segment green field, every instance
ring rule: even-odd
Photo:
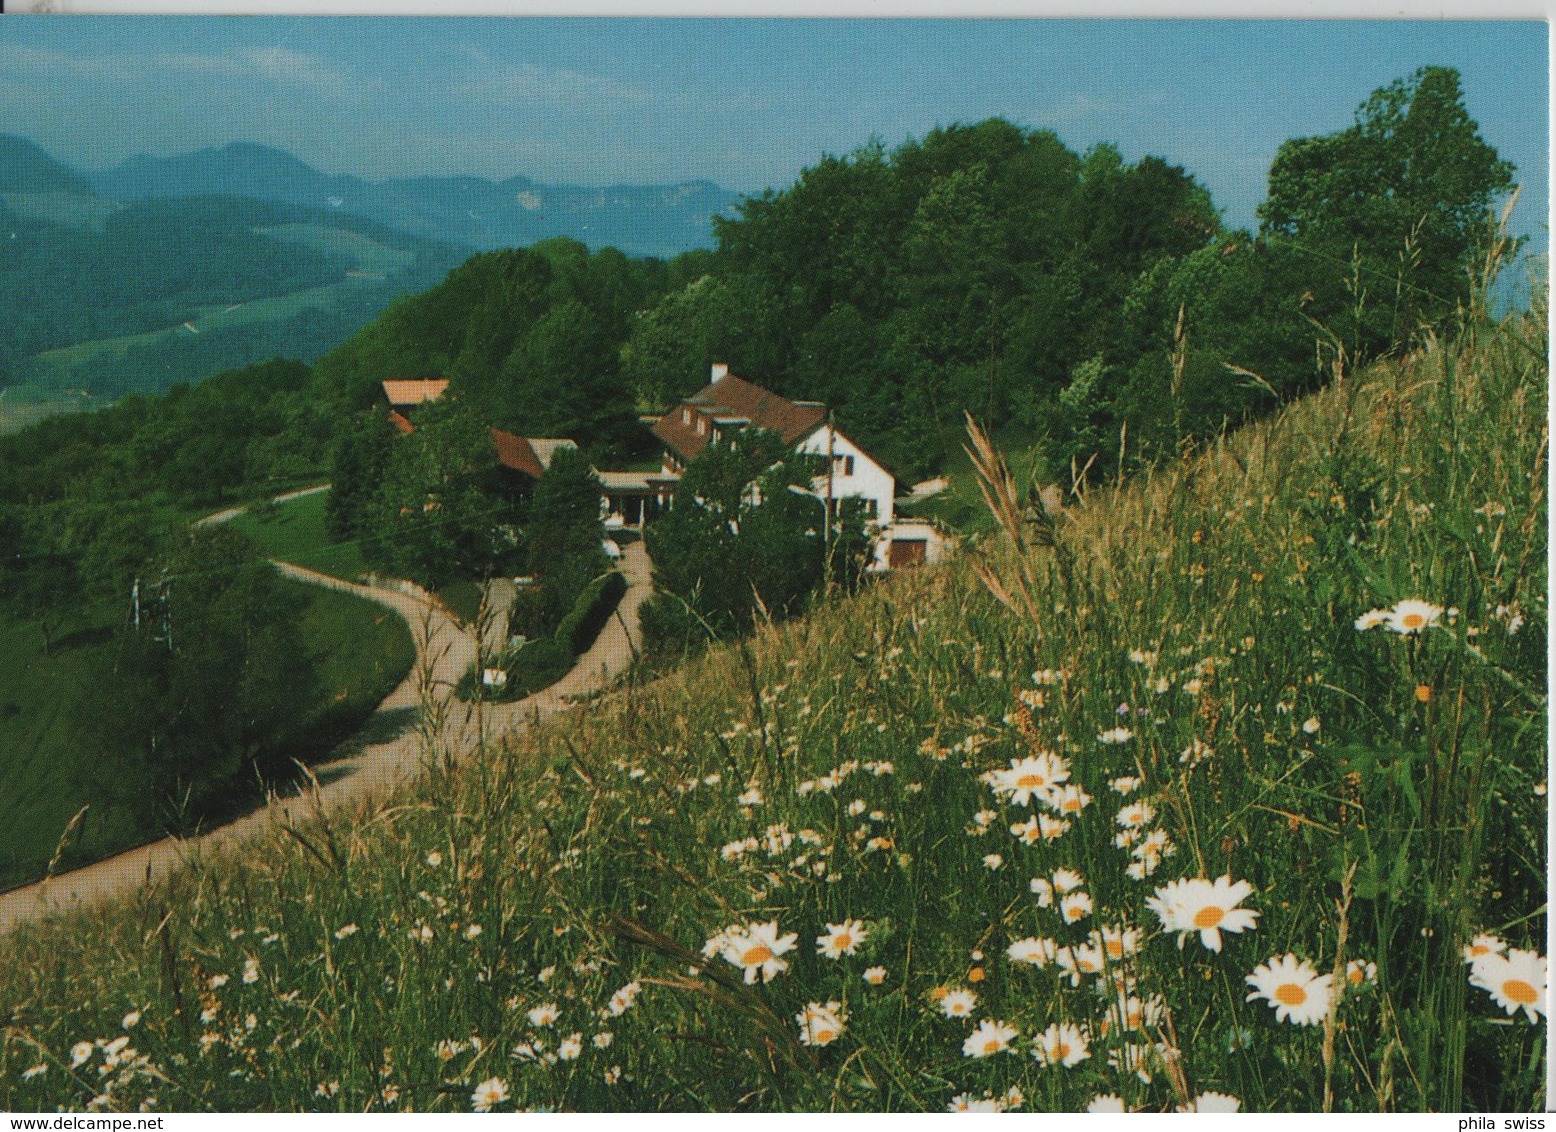
[[[355,541],[338,542],[331,539],[324,529],[324,510],[327,493],[319,492],[280,504],[253,508],[231,521],[234,527],[254,540],[266,557],[286,562],[353,582],[368,571]]]
[[[115,769],[96,760],[83,720],[96,682],[105,669],[113,623],[123,609],[97,608],[82,616],[45,657],[39,627],[33,622],[0,621],[0,806],[0,890],[36,878],[43,873],[73,815],[90,802],[86,817],[69,839],[61,861],[62,869],[84,864],[151,839],[159,831],[140,826],[126,808],[104,801],[98,784],[112,779]],[[314,756],[355,729],[403,677],[414,661],[414,647],[404,620],[377,604],[350,594],[290,582],[305,601],[300,620],[305,645],[318,670],[319,688],[313,716],[303,723],[298,754]]]

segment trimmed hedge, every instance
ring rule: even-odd
[[[555,638],[567,642],[574,656],[580,656],[591,647],[627,589],[626,579],[619,571],[612,571],[597,578],[586,587],[556,629]]]
[[[592,645],[628,588],[622,573],[613,571],[596,579],[586,587],[552,635],[531,640],[515,652],[506,652],[489,660],[489,667],[500,668],[508,674],[508,681],[499,688],[488,688],[481,683],[481,674],[472,668],[463,675],[456,689],[457,696],[466,701],[480,697],[490,701],[506,702],[527,696],[557,682],[571,670],[575,660]]]

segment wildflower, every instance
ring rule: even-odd
[[[1100,931],[1094,930],[1088,940],[1091,945],[1098,948],[1106,955],[1110,962],[1117,962],[1135,954],[1139,948],[1139,933],[1134,929],[1104,926]]]
[[[478,1084],[471,1095],[472,1110],[476,1112],[489,1112],[497,1105],[509,1099],[509,1094],[506,1081],[496,1077],[491,1077]]]
[[[483,933],[483,928],[481,924],[471,923],[464,930],[464,937],[468,940],[473,940]]]
[[[1208,949],[1219,952],[1222,946],[1221,931],[1238,933],[1255,928],[1260,912],[1236,906],[1254,890],[1248,881],[1233,882],[1227,875],[1213,882],[1201,879],[1179,880],[1157,889],[1154,896],[1147,899],[1146,904],[1160,918],[1164,930],[1179,932],[1180,949],[1191,932],[1198,931],[1201,943]]]
[[[559,1043],[557,1053],[560,1060],[575,1060],[582,1054],[582,1033],[573,1033]]]
[[[434,850],[428,853],[425,858],[425,862],[429,867],[436,868],[440,866],[443,862],[443,855],[440,851]]]
[[[1113,843],[1117,848],[1125,849],[1130,847],[1140,840],[1143,832],[1138,828],[1124,828],[1113,838]]]
[[[763,805],[764,799],[761,790],[757,787],[753,786],[737,797],[737,804],[744,806],[754,806]]]
[[[1031,1055],[1042,1065],[1070,1068],[1091,1056],[1085,1033],[1074,1025],[1067,1023],[1054,1023],[1036,1037]]]
[[[613,994],[604,1012],[608,1016],[615,1017],[625,1013],[632,1005],[641,989],[641,985],[638,981],[634,980],[620,988]]]
[[[1398,603],[1386,616],[1386,627],[1397,634],[1406,635],[1415,634],[1436,623],[1444,611],[1441,607],[1416,599],[1407,599]]]
[[[1538,1015],[1546,1014],[1547,980],[1547,960],[1532,950],[1511,949],[1505,956],[1492,952],[1478,957],[1471,965],[1470,984],[1487,991],[1496,1005],[1511,1015],[1522,1009],[1531,1023],[1538,1023]]]
[[[844,955],[855,955],[858,947],[869,935],[862,922],[846,919],[841,925],[828,923],[826,934],[816,938],[818,953],[830,959],[837,959]]]
[[[1034,795],[1043,799],[1052,788],[1067,781],[1070,775],[1068,763],[1061,757],[1045,751],[1032,756],[1011,760],[1009,768],[993,772],[991,784],[996,793],[1008,797],[1013,805],[1027,806]]]
[[[1094,1114],[1124,1113],[1129,1111],[1120,1097],[1114,1094],[1100,1094],[1093,1097],[1088,1104],[1086,1112]]]
[[[1045,840],[1056,840],[1069,830],[1072,824],[1069,820],[1054,818],[1046,814],[1041,814],[1036,817],[1041,838]]]
[[[555,1023],[561,1013],[557,1004],[547,1002],[527,1011],[527,1018],[532,1026],[541,1027],[548,1027]]]
[[[1131,1072],[1144,1083],[1150,1084],[1152,1080],[1152,1069],[1158,1051],[1153,1046],[1137,1042],[1127,1042],[1109,1053],[1109,1066],[1119,1073]]]
[[[86,1041],[81,1041],[73,1045],[71,1052],[71,1068],[78,1067],[86,1062],[92,1055],[94,1048],[93,1043]]]
[[[1509,944],[1495,936],[1487,933],[1482,933],[1474,938],[1462,951],[1463,960],[1467,963],[1472,963],[1484,955],[1492,953],[1499,954],[1506,953]]]
[[[947,1107],[947,1111],[953,1113],[999,1113],[1005,1110],[1002,1101],[987,1094],[980,1098],[968,1093],[955,1095]]]
[[[213,974],[207,981],[208,987],[213,990],[222,988],[229,980],[229,976],[225,974]]]
[[[597,1048],[602,1050],[608,1048],[613,1042],[614,1034],[610,1031],[600,1031],[595,1034],[591,1040],[593,1045]]]
[[[980,966],[974,966],[969,971],[967,977],[969,982],[976,984],[986,980],[986,973],[984,968]]]
[[[356,933],[360,930],[357,924],[353,922],[345,924],[333,933],[334,937],[338,940],[343,940]]]
[[[1054,809],[1061,813],[1074,814],[1082,812],[1093,799],[1080,785],[1071,784],[1058,789],[1051,795],[1050,803]]]
[[[1141,801],[1126,806],[1119,810],[1115,820],[1119,826],[1127,828],[1142,828],[1154,819],[1155,813],[1154,809],[1148,803]]]
[[[978,1000],[977,994],[972,990],[948,990],[939,1000],[939,1008],[947,1018],[962,1018],[969,1017],[975,1008]]]
[[[1098,741],[1106,745],[1115,745],[1127,742],[1134,737],[1133,731],[1124,727],[1117,727],[1103,732],[1098,735]]]
[[[1036,938],[1029,937],[1013,941],[1006,949],[1007,957],[1013,962],[1026,964],[1039,968],[1045,967],[1054,960],[1057,948],[1055,941],[1048,938]]]
[[[1376,963],[1359,959],[1349,961],[1346,970],[1346,982],[1353,986],[1358,986],[1364,983],[1376,981]]]
[[[327,1082],[320,1082],[316,1087],[314,1091],[315,1095],[322,1098],[329,1098],[338,1095],[340,1088],[339,1081],[331,1081]]]
[[[1432,695],[1432,691],[1429,685],[1425,684],[1419,684],[1415,686],[1415,697],[1417,701],[1424,704],[1430,702]]]
[[[1120,994],[1114,1005],[1109,1011],[1109,1020],[1117,1019],[1122,1028],[1129,1030],[1140,1030],[1158,1025],[1164,1013],[1165,1005],[1161,998],[1153,996],[1143,999],[1133,995]]]
[[[1180,1106],[1179,1112],[1212,1113],[1235,1113],[1240,1111],[1240,1099],[1229,1095],[1217,1092],[1208,1092],[1197,1095],[1187,1106]]]
[[[1357,631],[1366,631],[1384,624],[1389,619],[1389,613],[1379,609],[1373,609],[1362,615],[1355,620],[1354,625]]]
[[[974,1030],[963,1043],[964,1056],[974,1058],[982,1058],[1010,1050],[1010,1042],[1018,1036],[1018,1031],[1004,1022],[992,1020],[983,1020]]]
[[[1056,892],[1062,894],[1068,893],[1083,886],[1085,882],[1083,876],[1072,869],[1061,867],[1052,874],[1053,887]]]
[[[1059,906],[1061,914],[1067,923],[1075,923],[1089,915],[1093,907],[1092,901],[1089,895],[1082,891],[1075,891],[1067,894],[1060,899]]]
[[[799,1027],[801,1044],[809,1046],[826,1046],[839,1038],[844,1031],[846,1023],[841,1003],[829,1000],[825,1005],[815,1002],[809,1002],[800,1013],[795,1016]]]
[[[137,1010],[133,1010],[125,1015],[122,1020],[122,1028],[128,1030],[137,1025],[141,1018],[141,1012]]]
[[[885,980],[887,973],[886,968],[879,966],[873,966],[865,970],[862,975],[863,980],[868,984],[874,986],[882,985]]]
[[[1144,650],[1136,648],[1129,651],[1129,660],[1133,663],[1146,666],[1154,665],[1157,660],[1157,654],[1155,650]]]
[[[1122,796],[1127,796],[1134,792],[1141,785],[1143,780],[1137,776],[1122,776],[1110,780],[1109,785],[1111,789]]]
[[[992,871],[997,870],[1003,866],[1004,860],[1003,856],[997,853],[986,854],[981,860],[986,868]]]
[[[1037,905],[1041,908],[1046,908],[1052,905],[1054,898],[1054,891],[1052,883],[1047,878],[1035,877],[1029,883],[1029,888],[1037,897]]]
[[[1263,998],[1275,1009],[1277,1020],[1305,1026],[1320,1023],[1327,1012],[1332,996],[1332,975],[1320,975],[1308,962],[1289,953],[1256,968],[1245,980],[1255,990],[1247,996],[1247,1001]]]
[[[1061,670],[1046,668],[1041,670],[1034,671],[1031,675],[1031,680],[1035,686],[1050,686],[1058,684],[1066,676]]]
[[[774,920],[766,923],[752,923],[742,927],[737,926],[727,929],[721,955],[732,965],[743,968],[745,981],[748,985],[756,982],[759,976],[764,983],[787,969],[788,962],[777,957],[794,948],[798,936],[794,932],[779,937],[778,921]]]
[[[863,799],[854,799],[846,808],[846,813],[850,816],[857,816],[865,811],[867,804]]]
[[[436,1056],[442,1061],[446,1062],[451,1060],[465,1049],[465,1042],[448,1039],[441,1039],[435,1048]]]
[[[1193,769],[1214,755],[1214,750],[1196,737],[1180,754],[1179,763]]]
[[[40,1076],[47,1072],[48,1068],[47,1063],[39,1063],[28,1068],[21,1073],[22,1080],[30,1080]]]

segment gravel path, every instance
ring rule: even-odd
[[[161,882],[194,853],[237,845],[293,821],[299,823],[322,807],[329,810],[350,808],[360,812],[423,770],[429,738],[434,738],[437,751],[458,760],[478,745],[477,712],[452,697],[452,685],[476,658],[475,638],[432,602],[394,591],[349,583],[291,565],[277,564],[287,576],[361,595],[402,613],[411,629],[419,657],[404,681],[383,701],[361,734],[387,736],[376,741],[350,740],[313,768],[319,787],[275,798],[249,814],[204,834],[187,838],[169,837],[52,878],[0,894],[0,935],[21,923],[125,897],[139,888]],[[559,684],[511,704],[485,705],[478,723],[490,742],[568,709],[570,698],[600,689],[630,664],[639,641],[638,608],[651,591],[650,563],[641,541],[628,547],[620,564],[629,584],[619,607],[593,645]],[[435,736],[426,736],[421,715],[424,688],[430,675],[433,698],[448,704]]]

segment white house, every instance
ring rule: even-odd
[[[812,489],[818,498],[835,502],[854,497],[862,501],[875,538],[874,570],[938,560],[944,547],[941,535],[927,523],[897,521],[894,508],[895,477],[831,422],[825,404],[790,400],[729,373],[728,365],[714,364],[709,384],[655,421],[651,429],[663,445],[662,470],[657,474],[610,473],[603,475],[607,493],[607,510],[625,525],[638,526],[672,499],[676,482],[688,464],[708,446],[735,430],[756,427],[776,432],[794,451],[818,457],[824,470],[812,480]]]

